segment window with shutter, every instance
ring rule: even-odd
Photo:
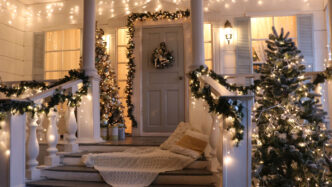
[[[268,35],[272,33],[272,29],[273,25],[279,33],[283,27],[285,32],[290,32],[290,39],[291,37],[296,44],[297,42],[297,31],[296,16],[281,16],[279,17],[257,17],[251,18],[251,40],[252,54],[253,68],[254,72],[258,71],[262,64],[266,62],[266,55],[265,51],[267,48],[266,42],[264,42],[268,39]]]

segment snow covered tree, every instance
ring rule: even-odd
[[[101,79],[100,84],[100,104],[101,126],[114,125],[118,123],[124,123],[123,116],[123,106],[119,98],[118,92],[119,88],[117,83],[117,79],[115,70],[111,66],[110,56],[106,52],[106,43],[103,38],[105,32],[101,29],[96,29],[96,37],[95,60],[95,65],[99,75]]]
[[[325,122],[325,112],[320,108],[318,94],[313,92],[316,86],[305,77],[305,66],[302,64],[303,58],[292,39],[288,38],[289,33],[285,34],[282,28],[280,36],[273,27],[273,32],[267,41],[267,61],[259,71],[261,78],[256,83],[256,102],[254,110],[255,122],[256,127],[253,134],[253,186],[278,187],[304,187],[327,186],[332,183],[330,174],[331,166],[330,157],[325,148],[330,138],[330,132],[327,130]]]

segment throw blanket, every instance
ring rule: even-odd
[[[106,182],[110,185],[117,187],[123,187],[127,186],[134,187],[139,187],[148,186],[152,183],[159,173],[168,171],[181,170],[187,166],[195,160],[189,157],[171,152],[167,150],[162,150],[158,147],[159,148],[130,148],[123,152],[104,153],[96,154],[87,154],[82,157],[82,161],[89,167],[93,167],[98,170],[101,175]]]

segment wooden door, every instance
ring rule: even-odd
[[[144,132],[172,132],[176,127],[180,121],[184,121],[184,96],[184,61],[183,38],[183,30],[181,26],[171,27],[143,28],[143,47],[142,51],[143,57],[142,65],[143,69],[143,128]],[[171,67],[164,69],[156,69],[152,62],[152,54],[154,49],[158,48],[161,42],[165,42],[168,50],[171,51],[175,61]]]

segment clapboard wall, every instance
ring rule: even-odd
[[[26,25],[25,19],[23,15],[24,5],[15,0],[9,0],[8,2],[17,6],[17,14],[13,16],[13,12],[5,7],[0,13],[0,76],[2,81],[31,80],[32,58],[32,34],[24,30]]]

